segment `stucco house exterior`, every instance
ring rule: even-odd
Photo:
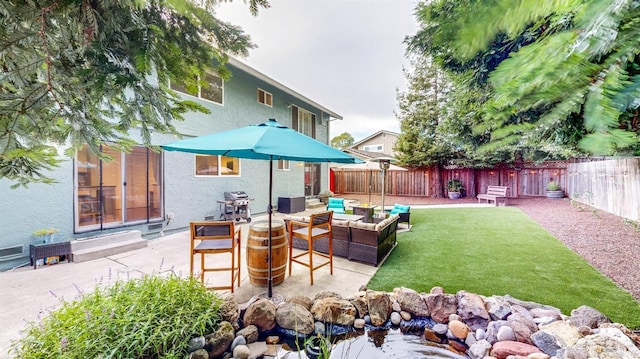
[[[128,154],[118,153],[105,146],[102,150],[115,158],[112,162],[103,162],[87,150],[80,150],[74,158],[66,161],[50,175],[58,181],[54,185],[33,184],[26,188],[11,189],[12,182],[0,178],[0,270],[6,270],[29,263],[29,245],[34,241],[33,232],[45,228],[57,228],[56,240],[61,241],[82,238],[128,230],[140,230],[144,238],[154,238],[163,233],[187,229],[191,220],[219,219],[222,209],[217,201],[224,199],[224,192],[245,191],[252,199],[250,207],[253,214],[265,213],[268,202],[268,161],[239,159],[220,156],[203,156],[178,152],[154,152],[144,147],[136,147]],[[186,121],[174,123],[183,138],[198,136],[267,121],[272,118],[324,143],[329,143],[330,121],[343,119],[340,115],[238,60],[232,58],[227,65],[234,75],[230,80],[224,81],[213,73],[206,75],[211,86],[189,95],[211,110],[210,114],[192,113],[185,115]],[[328,164],[281,161],[274,165],[273,202],[276,203],[279,196],[314,196],[328,186]],[[155,146],[179,140],[172,135],[154,134],[152,140]],[[176,86],[172,86],[178,92],[186,91]]]
[[[393,149],[398,139],[399,134],[397,133],[385,130],[381,130],[355,143],[343,151],[363,160],[369,160],[381,157],[394,157],[395,153]]]

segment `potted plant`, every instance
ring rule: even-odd
[[[334,196],[334,193],[329,190],[324,190],[326,191],[322,191],[319,195],[319,199],[322,203],[326,205],[328,202],[328,198]]]
[[[461,181],[460,179],[455,178],[448,181],[447,190],[448,188],[448,195],[450,199],[457,199],[461,197],[464,190],[464,186]]]
[[[38,243],[52,243],[55,235],[58,231],[58,229],[54,228],[50,228],[46,229],[40,229],[33,232],[33,236],[36,238],[35,242]]]
[[[553,198],[555,199],[564,197],[564,193],[562,189],[560,187],[559,183],[555,181],[551,181],[547,183],[546,197],[549,198]]]

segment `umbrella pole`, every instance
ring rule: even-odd
[[[267,211],[268,213],[268,228],[269,232],[268,243],[268,297],[270,300],[272,297],[272,287],[273,283],[272,270],[272,193],[273,171],[273,156],[270,157],[269,186],[269,203]]]

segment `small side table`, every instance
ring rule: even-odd
[[[69,263],[71,262],[71,246],[69,241],[65,241],[67,242],[51,243],[30,245],[30,262],[34,267],[35,270],[37,267],[37,260],[42,259],[53,256],[60,256],[65,255]]]

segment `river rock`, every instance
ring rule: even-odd
[[[535,346],[537,347],[544,353],[554,357],[558,356],[561,348],[562,350],[562,345],[557,339],[557,338],[550,333],[543,330],[540,330],[532,335],[531,339]]]
[[[533,317],[524,315],[517,313],[513,313],[515,314],[510,315],[507,321],[512,329],[516,339],[516,341],[533,345],[530,336],[538,330],[538,326],[533,322]]]
[[[199,336],[193,338],[189,340],[187,348],[187,352],[190,353],[200,349],[204,348],[205,342],[205,337],[203,336]]]
[[[516,338],[513,330],[510,326],[506,325],[499,327],[497,334],[497,341],[516,341]]]
[[[494,344],[490,352],[490,355],[498,359],[505,359],[511,355],[516,356],[521,356],[525,357],[533,353],[541,352],[538,348],[532,345],[524,343],[512,341],[502,341]]]
[[[233,351],[239,345],[245,345],[245,347],[247,343],[245,338],[242,336],[238,336],[236,335],[230,347],[230,350]]]
[[[354,324],[353,325],[355,329],[363,329],[365,326],[365,320],[360,318],[354,320]]]
[[[449,329],[453,335],[454,336],[459,339],[465,339],[469,331],[469,329],[466,324],[460,321],[455,320],[457,321],[450,321],[448,327]]]
[[[233,358],[236,359],[246,359],[250,357],[251,352],[248,346],[246,345],[237,345],[233,350]]]
[[[342,325],[351,326],[355,319],[356,309],[349,301],[333,297],[326,297],[322,299],[315,300],[311,310],[315,320],[325,322],[333,323]]]
[[[450,314],[456,314],[458,305],[456,297],[451,294],[436,293],[438,294],[430,294],[426,296],[426,303],[432,319],[439,323],[448,323]]]
[[[449,328],[448,329],[448,325],[440,323],[438,323],[433,326],[432,330],[436,333],[440,335],[446,335]]]
[[[404,311],[399,311],[400,315],[403,320],[408,321],[412,319],[412,315],[408,312]]]
[[[431,287],[430,294],[442,294],[444,293],[444,289],[442,287],[438,286]]]
[[[511,308],[509,302],[505,301],[503,297],[497,296],[493,296],[486,299],[487,310],[492,320],[505,320],[511,313]]]
[[[420,294],[413,290],[408,288],[401,287],[399,288],[394,288],[392,297],[397,300],[400,305],[401,309],[410,313],[415,316],[425,317],[430,315],[429,309],[426,303]]]
[[[314,318],[310,311],[301,305],[293,303],[286,302],[279,305],[276,310],[276,321],[279,326],[285,329],[289,329],[307,335],[314,332]]]
[[[476,330],[478,328],[486,328],[489,321],[490,317],[485,307],[485,303],[480,295],[463,291],[459,291],[456,295],[458,302],[458,314],[463,322],[465,322],[472,330]]]
[[[492,346],[488,341],[484,340],[480,340],[475,343],[471,345],[468,349],[466,353],[471,359],[482,359],[488,357]]]
[[[369,314],[371,317],[371,321],[374,326],[381,326],[388,320],[390,315],[392,311],[391,305],[391,301],[387,293],[379,291],[367,291],[366,296]]]
[[[316,321],[314,324],[314,334],[318,335],[319,336],[324,336],[326,335],[326,331],[325,324],[322,322]]]
[[[240,336],[244,337],[247,344],[249,344],[253,343],[257,341],[259,336],[259,331],[256,325],[247,325],[236,333],[236,337]]]
[[[399,313],[396,312],[392,312],[390,316],[390,318],[392,325],[397,326],[399,326],[401,322],[402,318]]]
[[[573,326],[567,322],[563,321],[557,321],[544,326],[540,326],[539,331],[547,333],[555,338],[557,345],[561,347],[570,346],[574,345],[582,336],[578,331],[576,327]],[[545,351],[545,353],[551,355],[550,353]]]
[[[205,336],[206,342],[204,349],[208,351],[210,358],[218,358],[230,348],[230,346],[234,339],[234,331],[233,327],[230,323],[226,321],[222,321],[215,332]]]
[[[262,298],[249,305],[243,317],[243,321],[245,325],[254,325],[262,332],[270,330],[274,328],[276,324],[276,306],[270,300]]]
[[[585,326],[592,328],[598,328],[600,324],[607,323],[611,323],[611,321],[603,314],[597,310],[589,306],[583,305],[571,311],[571,317],[567,320],[570,324],[576,327]]]

